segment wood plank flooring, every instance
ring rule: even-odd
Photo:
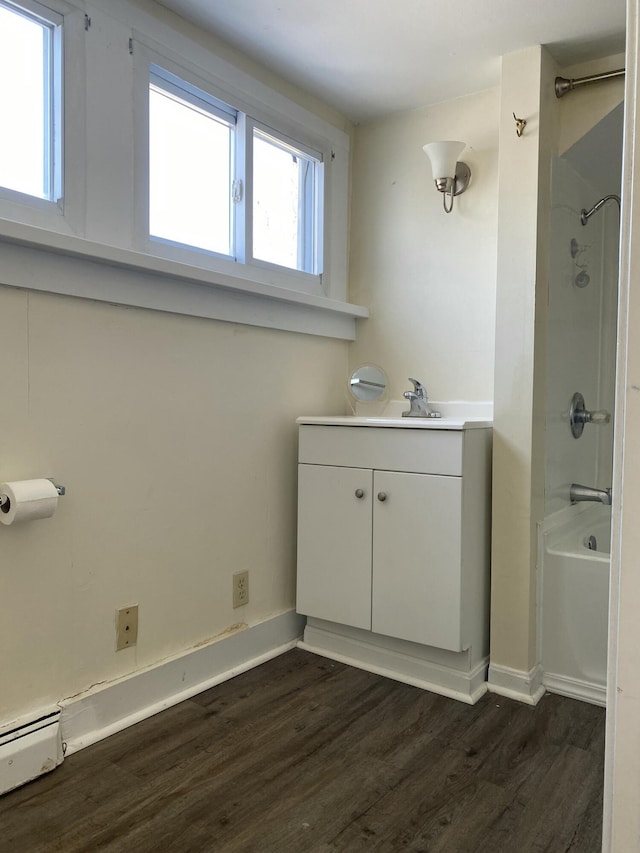
[[[52,773],[0,798],[0,850],[15,853],[96,853],[208,853],[212,851],[258,853],[393,851],[444,853],[598,853],[601,847],[604,709],[549,694],[534,708],[489,693],[473,707],[296,649],[70,757]]]

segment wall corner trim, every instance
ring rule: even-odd
[[[545,693],[545,688],[542,683],[543,672],[541,666],[537,665],[527,672],[505,667],[492,663],[489,667],[488,680],[488,688],[489,692],[504,696],[531,705],[536,705]]]
[[[290,610],[203,646],[196,647],[181,655],[108,684],[60,702],[62,738],[69,755],[267,661],[295,647],[304,630],[305,618]]]

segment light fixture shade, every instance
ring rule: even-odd
[[[456,173],[456,165],[460,154],[466,146],[466,143],[458,141],[441,141],[424,144],[423,151],[431,160],[433,179],[436,180],[444,178],[454,178]]]

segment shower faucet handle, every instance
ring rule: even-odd
[[[611,414],[605,410],[598,410],[596,411],[589,411],[585,412],[586,422],[596,424],[605,424],[611,422]]]
[[[597,410],[593,411],[587,410],[584,398],[580,392],[576,392],[573,396],[570,404],[569,419],[572,433],[575,438],[579,438],[582,434],[585,424],[592,423],[598,425],[609,423],[611,420],[611,414],[605,410]]]

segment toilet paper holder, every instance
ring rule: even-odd
[[[66,493],[66,487],[63,485],[58,485],[53,478],[47,478],[54,486],[59,496],[64,496]],[[9,500],[8,496],[4,494],[0,494],[0,508]]]

